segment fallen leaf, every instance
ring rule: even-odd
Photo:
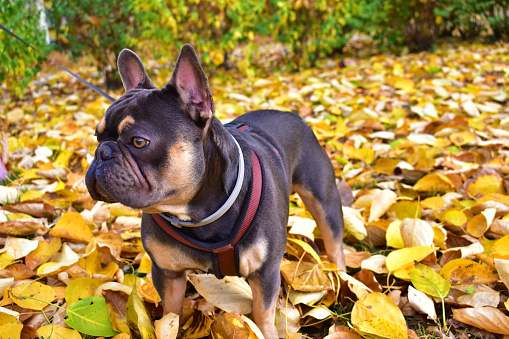
[[[67,212],[59,219],[54,227],[50,231],[50,235],[74,240],[88,242],[93,238],[93,235],[83,218],[79,213],[75,212]]]
[[[480,308],[473,308],[453,309],[453,319],[484,330],[494,333],[509,335],[509,317],[505,316],[499,309],[490,307],[482,307]]]
[[[33,282],[29,282],[18,285],[10,290],[10,295],[12,299],[18,306],[34,310],[41,310],[47,306],[56,299],[57,296],[54,289],[47,285],[35,281]]]
[[[408,299],[410,304],[415,310],[419,312],[428,315],[429,319],[437,320],[437,317],[434,302],[427,295],[409,285],[408,290]]]
[[[359,212],[353,208],[342,206],[344,222],[345,233],[349,233],[353,235],[356,239],[361,240],[366,239],[367,233],[365,226],[364,220]]]
[[[0,339],[5,339],[20,338],[21,332],[23,328],[23,324],[15,317],[6,313],[0,312],[0,329],[1,327],[0,335]]]
[[[370,213],[368,221],[369,222],[373,221],[379,218],[387,212],[396,201],[397,197],[396,193],[390,190],[387,189],[379,191],[373,198],[373,201],[371,202]]]
[[[405,247],[422,246],[433,246],[434,232],[431,226],[425,221],[420,219],[412,218],[413,219],[409,218],[402,220],[400,227],[401,234]]]
[[[368,295],[363,299],[356,302],[352,310],[351,320],[354,327],[359,332],[365,335],[377,336],[387,338],[407,338],[407,328],[405,320],[398,306],[388,297],[381,293],[374,292]]]
[[[448,280],[453,284],[478,283],[490,283],[495,282],[499,279],[498,275],[494,270],[487,266],[484,266],[471,260],[465,259],[455,259],[444,265],[440,271],[440,275],[444,278]]]
[[[42,338],[63,339],[80,339],[82,338],[78,331],[57,325],[47,325],[42,327],[37,330],[37,335]]]
[[[251,289],[246,281],[238,277],[226,277],[220,280],[214,276],[209,274],[188,274],[189,280],[200,294],[210,303],[226,312],[236,312],[240,314],[246,314],[251,313],[252,307],[252,293]]]
[[[155,334],[157,339],[176,339],[179,332],[179,316],[173,313],[169,313],[165,315],[161,319],[154,321],[155,330]]]

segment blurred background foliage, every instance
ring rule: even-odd
[[[505,39],[509,34],[509,0],[250,0],[80,0],[60,0],[44,1],[43,10],[34,4],[43,0],[0,0],[0,22],[39,48],[54,49],[67,53],[75,59],[84,55],[90,56],[104,76],[108,90],[120,86],[115,63],[119,52],[124,48],[129,48],[156,59],[165,55],[175,58],[176,51],[188,41],[199,51],[206,66],[237,67],[243,74],[252,75],[256,61],[253,57],[261,46],[281,45],[284,49],[285,60],[280,64],[291,69],[313,66],[318,59],[340,53],[354,35],[363,37],[379,50],[418,52],[433,49],[437,38],[456,36],[465,40],[483,36],[493,39]],[[41,57],[0,31],[0,79],[9,91],[20,96],[25,86],[37,73]],[[49,28],[53,41],[50,46],[46,46],[42,30]],[[47,15],[46,26],[40,24],[40,14]]]

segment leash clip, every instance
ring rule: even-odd
[[[175,216],[171,216],[169,219],[170,223],[174,226],[178,228],[182,228],[182,225],[180,225],[180,220],[179,218]]]

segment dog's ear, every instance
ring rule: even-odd
[[[126,91],[128,91],[139,86],[146,89],[154,89],[158,87],[155,87],[146,73],[143,63],[136,53],[128,49],[123,49],[119,55],[117,63],[122,82]]]
[[[214,115],[215,109],[211,91],[209,84],[208,79],[192,46],[186,43],[181,50],[176,65],[169,83],[177,90],[180,96],[185,103],[194,106],[202,119],[209,119]]]

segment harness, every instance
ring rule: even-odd
[[[252,169],[252,179],[249,185],[248,191],[245,202],[230,238],[217,243],[212,243],[204,242],[194,239],[183,232],[180,227],[192,225],[190,223],[180,222],[176,219],[162,214],[150,214],[162,230],[176,240],[187,246],[200,250],[213,253],[213,264],[215,276],[220,279],[226,276],[235,276],[239,275],[239,252],[236,245],[242,238],[249,228],[255,216],[260,202],[263,183],[262,170],[259,159],[255,152],[251,149]],[[248,132],[251,128],[244,124],[235,124],[229,123],[224,127],[239,129],[237,130]],[[194,226],[200,226],[204,223],[199,223]]]

